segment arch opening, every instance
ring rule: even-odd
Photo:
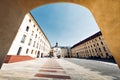
[[[114,1],[110,0],[112,1],[106,0],[105,2],[104,0],[98,1],[95,0],[95,2],[93,1],[86,1],[82,0],[78,1],[74,0],[76,1],[68,1],[70,2],[79,3],[77,4],[82,4],[90,9],[94,15],[95,18],[99,26],[102,31],[104,37],[112,53],[115,58],[119,66],[120,64],[120,57],[118,56],[120,51],[119,46],[120,48],[120,44],[119,42],[120,38],[118,36],[120,35],[119,26],[118,22],[120,22],[119,15],[120,10],[119,7],[120,5],[119,0]],[[0,15],[2,19],[1,22],[2,24],[0,25],[4,27],[1,27],[1,35],[5,35],[3,36],[2,36],[0,41],[2,46],[0,46],[0,50],[2,54],[1,55],[0,65],[2,65],[3,61],[4,58],[8,50],[13,39],[15,35],[14,33],[17,33],[17,30],[23,18],[25,13],[35,7],[39,5],[42,5],[48,3],[55,2],[53,1],[35,1],[32,0],[28,2],[29,1],[17,1],[11,2],[7,0],[2,0],[1,5],[1,10],[3,10],[1,14]],[[19,21],[16,23],[14,23],[14,21]],[[4,6],[4,10],[2,9]],[[112,28],[109,27],[112,26]],[[7,5],[9,4],[10,6]],[[7,21],[7,26],[6,24]],[[3,31],[6,30],[5,32]],[[65,2],[67,2],[66,0]],[[11,30],[10,28],[11,26]],[[9,37],[9,41],[8,39]],[[111,16],[112,15],[114,16]],[[11,24],[12,23],[14,24]],[[9,34],[10,33],[12,34]]]

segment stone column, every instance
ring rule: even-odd
[[[18,0],[11,0],[13,1],[9,0],[0,0],[0,67],[1,69],[2,64],[4,61],[4,59],[8,51],[15,36],[20,25],[25,14],[24,10],[20,7],[18,2],[16,1]]]

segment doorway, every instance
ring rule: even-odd
[[[38,59],[40,55],[40,51],[38,51],[37,56]]]
[[[18,55],[20,55],[20,53],[22,49],[22,47],[19,47],[17,54]]]

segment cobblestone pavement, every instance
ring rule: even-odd
[[[92,70],[81,65],[77,64],[74,63],[69,61],[68,59],[64,59],[63,57],[63,59],[47,58],[41,58],[39,59],[38,59],[26,61],[19,62],[6,64],[3,65],[1,70],[0,71],[0,80],[116,80],[114,76],[100,74],[102,73],[100,71]],[[69,60],[74,61],[76,60],[71,58],[71,59]],[[77,63],[79,62],[78,60]]]
[[[95,71],[96,73],[96,71],[100,73],[101,75],[105,75],[113,77],[113,80],[120,80],[120,70],[117,65],[117,64],[107,62],[99,61],[84,59],[70,58],[66,58],[65,60],[66,60],[73,63],[83,67],[92,71]]]

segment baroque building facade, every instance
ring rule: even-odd
[[[19,28],[15,38],[14,39],[10,48],[7,55],[15,55],[19,56],[17,55],[22,56],[20,55],[24,56],[22,55],[26,56],[29,56],[33,58],[37,58],[36,57],[38,58],[43,56],[48,55],[49,52],[51,48],[51,45],[48,39],[40,27],[35,20],[31,14],[32,13],[27,13],[24,18],[20,26],[20,28]]]
[[[76,44],[71,47],[72,55],[73,57],[77,57],[80,58],[78,57],[85,58],[111,58],[112,56],[110,51],[106,44],[101,32],[100,31],[95,34],[83,40]]]
[[[53,48],[52,46],[52,53],[53,55],[52,56],[56,58],[58,57],[58,56],[63,58],[67,57],[71,57],[71,51],[70,47],[60,46],[59,47],[57,42],[56,44]]]

